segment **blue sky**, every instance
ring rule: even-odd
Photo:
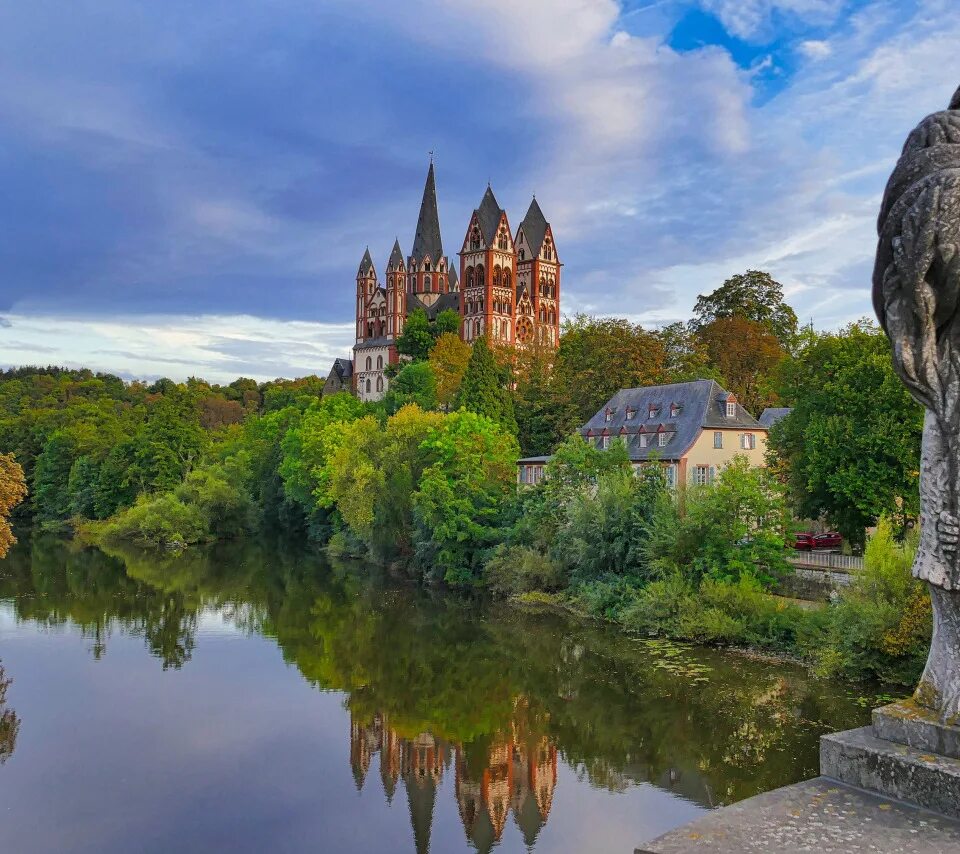
[[[0,364],[61,362],[136,376],[270,377],[323,373],[352,343],[353,278],[366,244],[381,270],[396,236],[409,252],[429,151],[435,150],[444,247],[453,256],[488,179],[515,227],[536,191],[564,260],[564,310],[624,316],[651,326],[686,318],[697,296],[748,267],[768,268],[784,285],[801,318],[830,329],[870,312],[869,277],[880,194],[907,131],[926,113],[944,107],[960,80],[960,20],[953,0],[624,0],[319,0],[138,2],[131,0],[32,1],[0,7]]]

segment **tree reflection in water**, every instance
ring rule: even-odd
[[[6,694],[12,680],[7,677],[2,663],[0,663],[0,765],[4,764],[14,752],[20,721],[13,709],[7,708],[6,701]]]
[[[52,625],[72,621],[94,639],[94,655],[109,655],[110,635],[115,629],[141,636],[164,667],[187,667],[202,615],[211,611],[244,631],[275,639],[287,661],[318,689],[343,691],[350,718],[350,760],[358,787],[365,785],[375,758],[384,795],[389,801],[401,786],[406,790],[416,848],[426,850],[440,783],[452,773],[455,800],[467,837],[479,851],[495,845],[511,815],[530,846],[549,817],[560,765],[599,788],[620,790],[645,781],[706,806],[717,806],[817,774],[819,734],[864,724],[866,716],[846,686],[810,678],[802,669],[659,642],[633,640],[615,631],[550,614],[521,613],[512,607],[462,599],[371,579],[369,568],[327,563],[320,557],[276,544],[233,544],[175,555],[92,549],[45,539],[19,545],[5,561],[0,597],[12,600],[18,617]]]

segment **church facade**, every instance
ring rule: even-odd
[[[434,165],[430,163],[410,255],[404,256],[399,240],[395,241],[381,280],[368,248],[361,259],[356,278],[356,336],[352,360],[339,359],[330,374],[328,387],[346,388],[347,378],[352,391],[363,400],[377,401],[383,397],[389,385],[388,366],[398,364],[402,358],[395,347],[407,317],[419,308],[433,321],[441,311],[451,309],[461,316],[460,335],[468,344],[484,336],[493,344],[522,347],[535,343],[556,348],[559,339],[561,266],[551,227],[534,197],[516,232],[512,231],[506,212],[499,205],[489,185],[468,223],[457,260],[452,264],[442,245]]]

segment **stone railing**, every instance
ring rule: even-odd
[[[848,572],[854,572],[863,569],[863,557],[824,552],[797,551],[787,559],[794,565],[800,567],[815,568]]]

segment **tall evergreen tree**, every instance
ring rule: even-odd
[[[515,436],[517,429],[512,400],[508,387],[508,379],[504,372],[497,364],[485,338],[479,338],[473,345],[472,353],[457,396],[457,408],[464,409],[487,417]]]

